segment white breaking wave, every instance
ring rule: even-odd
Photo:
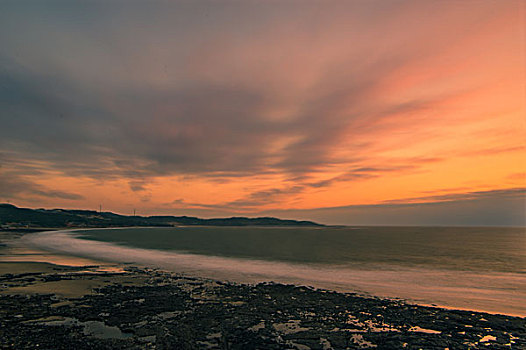
[[[489,273],[411,268],[396,266],[371,266],[367,269],[338,266],[305,264],[211,256],[150,249],[135,248],[104,242],[82,239],[73,230],[44,232],[25,235],[19,240],[24,245],[57,253],[120,263],[130,263],[141,266],[160,268],[169,271],[203,277],[247,283],[270,281],[308,285],[328,289],[404,299],[422,304],[433,304],[453,308],[476,310],[522,316],[526,315],[526,275],[514,273]]]

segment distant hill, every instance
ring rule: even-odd
[[[252,218],[242,217],[203,219],[195,217],[181,216],[129,216],[121,215],[109,212],[101,212],[86,210],[44,209],[38,209],[20,208],[10,204],[0,204],[0,224],[2,228],[51,228],[74,227],[113,227],[136,226],[168,226],[191,225],[214,226],[324,226],[310,221],[282,220],[277,218],[269,217]]]

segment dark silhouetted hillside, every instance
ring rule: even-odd
[[[42,209],[38,209],[20,208],[10,204],[0,204],[0,224],[3,228],[24,227],[54,228],[69,227],[112,227],[135,226],[166,226],[189,225],[218,226],[322,226],[322,225],[309,221],[283,220],[271,217],[252,218],[240,217],[225,218],[203,219],[195,217],[181,216],[126,216],[108,212],[101,212],[86,210]]]

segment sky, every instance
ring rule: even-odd
[[[526,225],[526,3],[520,0],[406,1],[377,0],[315,1],[32,1],[0,1],[0,201],[26,207],[102,209],[124,214],[162,215],[225,216],[274,216],[350,225]]]

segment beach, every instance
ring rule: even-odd
[[[526,319],[518,317],[414,305],[398,300],[364,296],[353,293],[343,293],[306,286],[268,282],[253,284],[235,283],[197,277],[155,269],[83,259],[41,251],[13,251],[8,244],[0,249],[4,261],[0,263],[1,286],[0,295],[1,315],[0,344],[3,348],[78,349],[175,349],[362,349],[366,348],[387,349],[400,348],[451,349],[488,348],[497,349],[524,348],[526,344]],[[10,233],[4,241],[16,238],[17,233]]]
[[[74,263],[93,264],[97,261],[119,264],[130,264],[198,277],[248,284],[273,281],[286,284],[305,285],[342,292],[352,292],[367,296],[402,299],[415,304],[486,312],[526,317],[526,256],[522,248],[526,243],[526,233],[519,228],[397,227],[230,227],[181,226],[172,228],[125,228],[64,230],[27,234],[10,244],[10,249],[23,253],[42,251],[47,262],[62,263],[57,257],[74,256]],[[36,259],[40,254],[20,254],[25,259]]]
[[[524,95],[526,83],[526,1],[357,1],[209,1],[106,1],[7,1],[0,3],[0,349],[96,350],[101,349],[290,349],[301,350],[378,349],[526,349],[526,132]]]

